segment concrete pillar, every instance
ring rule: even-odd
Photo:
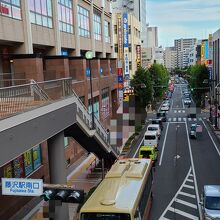
[[[73,12],[74,26],[75,42],[75,56],[80,56],[80,38],[79,34],[78,21],[78,14],[77,10],[78,0],[74,0],[76,1],[73,1]]]
[[[53,51],[52,49],[49,55],[61,55],[61,40],[59,27],[58,12],[58,0],[53,0],[52,3],[53,20],[53,26],[55,38],[55,47]]]
[[[50,179],[50,183],[53,184],[67,184],[66,167],[65,151],[64,140],[64,131],[61,131],[61,132],[52,137],[48,140],[48,149],[49,161]],[[66,203],[62,203],[62,206],[56,206],[54,220],[67,219],[69,219],[69,215],[68,204]]]
[[[91,42],[93,54],[94,58],[95,56],[95,43],[94,32],[93,17],[94,14],[93,9],[93,2],[91,2],[90,15],[90,21],[91,33],[90,31],[91,38]]]
[[[106,44],[105,39],[105,32],[104,25],[105,21],[104,16],[104,8],[102,8],[101,19],[101,23],[102,37],[102,58],[106,58],[106,47],[105,42]]]
[[[15,53],[20,54],[32,54],[33,52],[33,45],[32,36],[31,27],[30,16],[28,4],[28,0],[23,0],[25,1],[21,1],[21,7],[23,27],[24,39],[24,43],[19,47],[17,47],[16,51],[15,49]]]

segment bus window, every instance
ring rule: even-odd
[[[129,220],[131,219],[129,214],[111,213],[82,213],[81,216],[81,220]]]
[[[155,140],[156,138],[156,136],[154,135],[145,135],[145,140]]]

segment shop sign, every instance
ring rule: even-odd
[[[121,60],[123,59],[123,43],[122,28],[122,19],[121,15],[118,15],[118,59]]]
[[[3,5],[0,5],[0,13],[9,15],[9,8]]]

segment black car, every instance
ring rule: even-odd
[[[152,119],[151,123],[154,124],[159,124],[161,130],[163,130],[163,123],[161,118],[156,118],[158,119]]]
[[[167,121],[166,115],[166,111],[161,111],[157,112],[156,116],[157,118],[161,118],[162,121],[165,122]]]

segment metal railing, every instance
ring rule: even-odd
[[[88,110],[72,88],[72,78],[67,78],[58,79],[40,82],[35,82],[33,79],[29,84],[0,88],[0,120],[4,118],[9,117],[18,113],[24,112],[43,105],[46,105],[64,98],[69,97],[74,97],[77,107],[77,114],[87,127],[88,129],[92,130],[92,115],[88,111]],[[94,128],[99,136],[107,145],[109,149],[111,148],[110,144],[109,135],[106,130],[98,119],[94,115]],[[113,150],[118,153],[117,149]]]

